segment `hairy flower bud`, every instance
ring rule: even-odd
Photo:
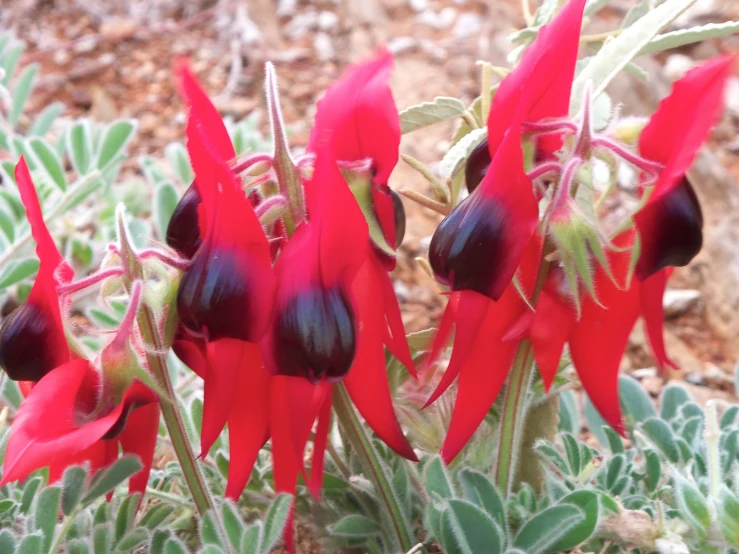
[[[4,320],[0,329],[0,365],[13,381],[30,381],[37,382],[57,365],[59,354],[54,351],[55,345],[52,339],[54,323],[50,321],[44,312],[29,301],[16,309]]]
[[[280,309],[275,322],[275,336],[280,338],[274,345],[274,356],[279,374],[306,378],[314,384],[325,378],[329,381],[340,381],[348,372],[353,362],[356,350],[356,333],[353,309],[342,289],[338,285],[324,291],[318,286],[311,286],[298,292]]]
[[[166,230],[166,243],[187,258],[192,258],[202,243],[198,222],[198,208],[201,202],[201,197],[194,181],[181,198],[173,213]]]

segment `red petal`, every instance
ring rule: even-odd
[[[116,445],[116,458],[117,456],[117,440],[109,441],[101,440],[94,443],[86,449],[78,453],[63,460],[56,459],[55,462],[49,465],[49,485],[53,484],[59,481],[62,477],[66,468],[75,465],[82,465],[87,462],[89,465],[89,476],[93,475],[101,468],[107,466],[107,444],[112,443]]]
[[[204,132],[219,154],[221,160],[230,161],[236,156],[230,137],[220,114],[211,101],[191,71],[186,62],[178,63],[177,72],[180,83],[180,91],[188,105],[190,117],[196,119],[203,128]]]
[[[501,83],[494,96],[488,120],[488,141],[491,157],[495,157],[507,130],[523,121],[537,121],[545,118],[566,116],[569,108],[570,96],[578,50],[585,0],[570,0],[550,23],[541,28],[535,40],[524,53],[519,64]],[[558,147],[550,140],[538,145],[548,152]]]
[[[491,302],[485,298],[489,305],[484,319],[480,325],[471,349],[459,372],[458,390],[451,422],[441,452],[442,457],[447,463],[455,458],[473,434],[493,404],[508,374],[518,343],[514,341],[503,341],[503,336],[526,308],[517,291],[511,284],[498,302]],[[463,333],[458,320],[456,337]],[[463,315],[460,308],[460,320]]]
[[[322,488],[325,453],[330,428],[332,401],[331,388],[330,386],[321,406],[318,418],[318,423],[315,434],[310,475],[308,482],[308,487],[315,499],[320,499],[320,493]]]
[[[442,350],[446,347],[451,334],[452,329],[457,317],[460,299],[463,293],[451,293],[448,297],[448,302],[446,306],[437,331],[433,338],[430,350],[426,358],[423,374],[427,375],[431,367],[437,360]]]
[[[619,401],[618,378],[619,366],[627,344],[628,337],[640,312],[639,281],[632,281],[631,289],[621,290],[613,284],[603,270],[599,267],[594,277],[599,299],[604,307],[599,306],[589,295],[583,302],[580,320],[573,326],[569,342],[572,359],[584,388],[603,418],[617,431],[623,435],[624,431]],[[618,282],[624,282],[628,269],[630,252],[614,252],[609,256],[612,270]],[[616,237],[613,242],[618,246],[622,246],[631,233]]]
[[[157,402],[157,396],[147,387],[137,381],[125,392],[121,403],[105,416],[77,427],[78,416],[75,411],[83,404],[93,404],[97,395],[97,373],[86,360],[74,360],[51,371],[39,381],[21,405],[11,427],[11,433],[7,447],[2,484],[24,478],[34,470],[66,460],[85,450],[108,433],[119,421],[121,417],[135,407]]]
[[[181,361],[201,378],[205,379],[207,364],[207,360],[205,350],[205,341],[188,337],[174,340],[172,346],[175,354]]]
[[[355,280],[356,313],[358,324],[358,339],[357,350],[354,362],[344,381],[345,385],[354,404],[370,426],[384,442],[399,454],[414,461],[416,457],[406,439],[395,415],[387,377],[381,329],[384,323],[381,303],[377,302],[376,297],[366,294],[360,294],[356,291],[357,287],[361,289],[364,280],[371,277],[371,269],[367,263],[360,271]]]
[[[240,372],[235,395],[240,401],[234,403],[228,420],[230,448],[230,458],[228,480],[225,492],[226,496],[236,501],[244,490],[260,450],[269,438],[270,388],[271,376],[259,363],[244,369]]]
[[[722,111],[725,84],[732,71],[734,59],[730,57],[717,57],[691,70],[683,77],[674,83],[671,94],[662,101],[641,134],[639,140],[639,149],[642,156],[666,165],[655,186],[654,196],[662,194],[679,180],[690,166],[697,150],[706,139],[710,130]]]
[[[664,316],[663,301],[667,280],[672,271],[669,267],[658,272],[641,282],[640,290],[641,310],[652,352],[659,369],[664,372],[667,366],[677,369],[677,365],[668,357],[664,344],[663,329]]]
[[[452,310],[456,314],[455,327],[455,339],[449,364],[437,387],[425,404],[424,409],[436,401],[449,387],[465,365],[469,356],[479,339],[479,334],[482,330],[486,316],[492,303],[488,298],[473,291],[464,291],[458,294],[458,304],[453,305],[454,293],[450,298],[446,311]],[[442,328],[449,323],[442,321]],[[437,335],[442,335],[441,328]],[[436,338],[432,352],[436,346]]]
[[[400,140],[400,123],[396,106],[389,85],[389,77],[393,62],[392,54],[386,50],[366,62],[348,68],[340,80],[330,87],[317,105],[316,124],[311,134],[308,150],[316,153],[320,141],[327,132],[332,134],[331,141],[335,159],[345,161],[354,161],[370,157],[374,162],[376,171],[374,183],[385,185],[397,162]]]
[[[235,395],[240,373],[261,364],[261,359],[258,345],[234,339],[222,339],[206,345],[208,360],[204,382],[204,393],[203,416],[201,435],[201,456],[206,456],[211,447],[222,431],[231,412],[234,401],[241,402]]]
[[[146,489],[153,460],[158,435],[160,410],[158,404],[152,403],[133,410],[126,421],[126,427],[119,437],[123,453],[137,455],[141,460],[143,467],[140,471],[132,476],[129,481],[129,493],[139,492],[143,494]]]
[[[560,298],[556,291],[546,287],[541,293],[537,302],[535,316],[530,332],[530,337],[534,351],[537,367],[544,383],[545,391],[549,391],[555,377],[565,343],[576,320],[576,314],[572,306],[567,300]]]

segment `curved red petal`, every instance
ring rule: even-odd
[[[642,282],[640,288],[641,312],[644,319],[647,335],[652,352],[660,371],[664,372],[668,366],[677,369],[677,365],[669,358],[666,352],[663,333],[664,312],[663,301],[667,280],[671,272],[671,268],[659,271]]]
[[[374,183],[371,189],[372,203],[378,221],[384,237],[388,245],[395,247],[397,242],[395,205],[390,188],[385,184],[378,185]],[[396,259],[384,254],[385,263],[389,271],[394,270],[396,263]]]
[[[653,196],[662,194],[677,183],[690,166],[697,150],[706,139],[711,128],[715,123],[722,110],[725,84],[732,71],[733,57],[717,57],[691,70],[683,77],[674,83],[671,94],[662,101],[641,133],[639,140],[639,150],[642,156],[666,165],[658,178]]]
[[[243,368],[239,375],[235,396],[240,400],[234,403],[228,418],[230,451],[229,475],[225,495],[235,501],[238,499],[247,484],[260,450],[269,438],[270,432],[270,388],[272,376],[257,362],[253,366]]]
[[[438,329],[433,338],[429,352],[426,358],[422,372],[427,375],[431,367],[437,360],[442,350],[446,347],[450,337],[452,329],[456,321],[460,299],[463,293],[457,292],[448,295],[448,301],[442,316]]]
[[[236,391],[240,373],[260,363],[259,346],[248,342],[234,339],[223,339],[207,343],[206,348],[207,354],[206,375],[204,381],[204,393],[203,416],[201,435],[201,456],[206,456],[213,444],[220,434],[224,427],[234,404],[237,400]]]
[[[107,445],[109,441],[117,444],[115,440],[111,441],[100,440],[95,442],[89,447],[74,455],[62,460],[56,458],[53,463],[49,464],[49,477],[48,482],[50,485],[59,481],[63,476],[65,469],[74,465],[82,465],[86,463],[89,465],[89,476],[94,475],[98,470],[107,465]]]
[[[353,365],[346,377],[344,383],[353,402],[368,424],[383,441],[399,454],[414,461],[416,456],[404,435],[395,414],[387,377],[381,329],[384,322],[381,303],[377,302],[376,298],[367,294],[356,294],[356,308],[359,327],[357,351]],[[365,265],[356,278],[355,285],[372,274],[369,266]]]
[[[325,457],[325,452],[328,440],[328,434],[330,429],[332,401],[331,386],[329,385],[323,401],[321,405],[318,417],[318,424],[315,432],[311,468],[307,485],[315,499],[319,499],[323,481],[323,473]]]
[[[129,479],[129,493],[139,492],[143,494],[147,486],[156,446],[159,424],[160,407],[156,402],[134,409],[130,414],[126,422],[126,427],[119,437],[120,443],[124,454],[133,454],[139,456],[144,467]]]
[[[576,313],[572,305],[560,297],[555,290],[545,287],[542,291],[537,301],[535,315],[529,334],[535,356],[536,363],[544,384],[545,390],[549,390],[555,378],[565,343],[576,320]]]
[[[639,283],[633,279],[629,290],[622,290],[615,286],[602,269],[598,268],[594,277],[599,299],[602,305],[598,305],[591,297],[587,297],[583,302],[580,320],[574,324],[570,336],[569,343],[573,364],[588,395],[604,419],[617,431],[623,435],[624,429],[619,401],[618,378],[619,368],[628,340],[629,335],[640,312],[640,302]],[[624,282],[628,271],[630,252],[613,252],[609,257],[612,271],[618,282]],[[621,247],[626,239],[630,240],[630,232],[615,238],[613,243]]]
[[[385,50],[366,62],[349,67],[338,82],[332,85],[317,105],[316,121],[307,150],[317,152],[317,143],[326,132],[332,134],[332,147],[336,160],[354,161],[370,157],[374,162],[376,171],[374,183],[385,185],[397,162],[400,140],[400,123],[397,109],[389,85],[389,77],[393,62],[392,54]]]
[[[69,459],[98,441],[116,426],[124,415],[134,408],[157,402],[157,396],[147,387],[137,381],[125,392],[121,403],[105,416],[78,427],[76,411],[83,404],[94,404],[97,393],[97,373],[86,360],[74,360],[53,370],[41,379],[22,403],[12,425],[6,453],[2,484],[24,478],[32,471]]]
[[[236,154],[229,135],[221,116],[203,89],[185,61],[181,61],[177,66],[176,71],[179,79],[180,91],[189,108],[189,116],[197,120],[213,145],[217,150],[222,160],[229,161],[235,158]]]
[[[172,346],[174,352],[181,361],[201,378],[205,379],[207,367],[207,359],[205,349],[205,341],[188,337],[186,338],[179,338],[174,340]]]
[[[447,310],[455,314],[455,339],[449,364],[437,387],[425,404],[424,409],[436,401],[449,387],[465,365],[470,354],[478,340],[487,314],[492,302],[486,297],[473,291],[463,291],[463,292],[451,295]],[[442,320],[442,328],[436,336],[442,336],[442,329],[446,332],[448,328],[443,328],[449,323]],[[432,354],[437,345],[437,341],[435,338]],[[459,300],[454,303],[454,296],[458,296]]]
[[[524,53],[518,66],[504,78],[494,96],[488,120],[488,145],[491,157],[495,157],[507,130],[523,121],[537,121],[545,118],[566,116],[569,108],[570,96],[578,50],[585,0],[570,0],[551,22],[540,29],[535,40]],[[560,140],[548,137],[537,146],[547,151],[555,151]]]

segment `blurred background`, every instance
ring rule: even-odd
[[[221,112],[237,121],[251,115],[264,131],[263,63],[270,60],[276,65],[286,123],[290,126],[292,144],[298,149],[307,142],[317,99],[346,66],[385,44],[397,54],[392,86],[399,109],[439,96],[456,96],[468,103],[479,94],[479,58],[504,67],[514,46],[507,37],[525,24],[520,0],[241,0],[125,0],[0,0],[0,29],[9,30],[26,44],[19,67],[38,61],[42,67],[25,113],[31,115],[58,100],[66,105],[63,118],[89,116],[103,122],[122,117],[138,118],[138,130],[122,172],[125,179],[143,179],[137,158],[144,154],[163,159],[166,144],[183,140],[184,108],[173,87],[172,66],[178,57],[187,56]],[[736,397],[734,372],[739,353],[739,112],[739,76],[734,76],[727,91],[726,113],[694,167],[692,178],[703,205],[706,224],[704,250],[690,267],[676,271],[665,299],[667,349],[682,370],[674,376],[685,380],[697,400]],[[623,74],[608,90],[625,115],[648,115],[671,84],[697,61],[720,53],[739,54],[739,36],[735,35],[649,57],[637,58],[642,75]],[[423,256],[440,217],[404,200],[410,223],[394,280],[408,332],[433,327],[443,308],[444,299],[413,258]],[[403,138],[403,151],[435,168],[447,148],[457,122],[447,122]],[[641,327],[636,327],[622,368],[636,377],[652,395],[657,395],[665,382],[653,369]],[[700,0],[669,29],[739,19],[739,0]],[[613,1],[586,24],[587,35],[613,30],[635,0]],[[411,187],[428,194],[426,181],[401,161],[389,183],[394,188]],[[584,43],[583,56],[595,53]],[[530,0],[532,12],[539,1]]]

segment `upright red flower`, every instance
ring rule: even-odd
[[[315,153],[320,140],[329,140],[336,160],[346,165],[356,162],[368,162],[372,182],[364,184],[361,174],[351,188],[361,204],[370,228],[370,242],[373,247],[368,253],[367,267],[363,270],[355,285],[357,296],[368,296],[376,300],[367,308],[373,310],[373,319],[387,321],[380,325],[384,342],[394,355],[414,374],[415,369],[409,352],[397,299],[387,272],[395,267],[395,250],[401,243],[405,230],[405,213],[400,198],[388,185],[388,180],[397,162],[401,135],[399,116],[389,85],[389,80],[393,62],[392,53],[384,51],[367,61],[348,68],[340,80],[333,84],[318,103],[315,123],[307,150]],[[346,168],[346,172],[351,180],[352,171]],[[369,186],[369,196],[365,192],[364,186]]]
[[[71,352],[65,337],[56,287],[72,280],[72,270],[61,257],[44,223],[37,195],[25,162],[22,157],[16,168],[16,180],[37,247],[40,262],[39,273],[27,303],[17,309],[22,314],[11,317],[2,332],[3,358],[16,375],[34,381],[12,423],[3,469],[2,484],[27,477],[32,471],[49,466],[51,483],[57,481],[69,465],[89,462],[92,472],[118,458],[119,444],[124,452],[140,455],[144,468],[130,479],[130,491],[144,492],[147,483],[156,441],[159,418],[158,397],[148,387],[135,380],[124,388],[113,386],[105,380],[104,372]],[[127,336],[131,329],[122,327],[114,341]]]

